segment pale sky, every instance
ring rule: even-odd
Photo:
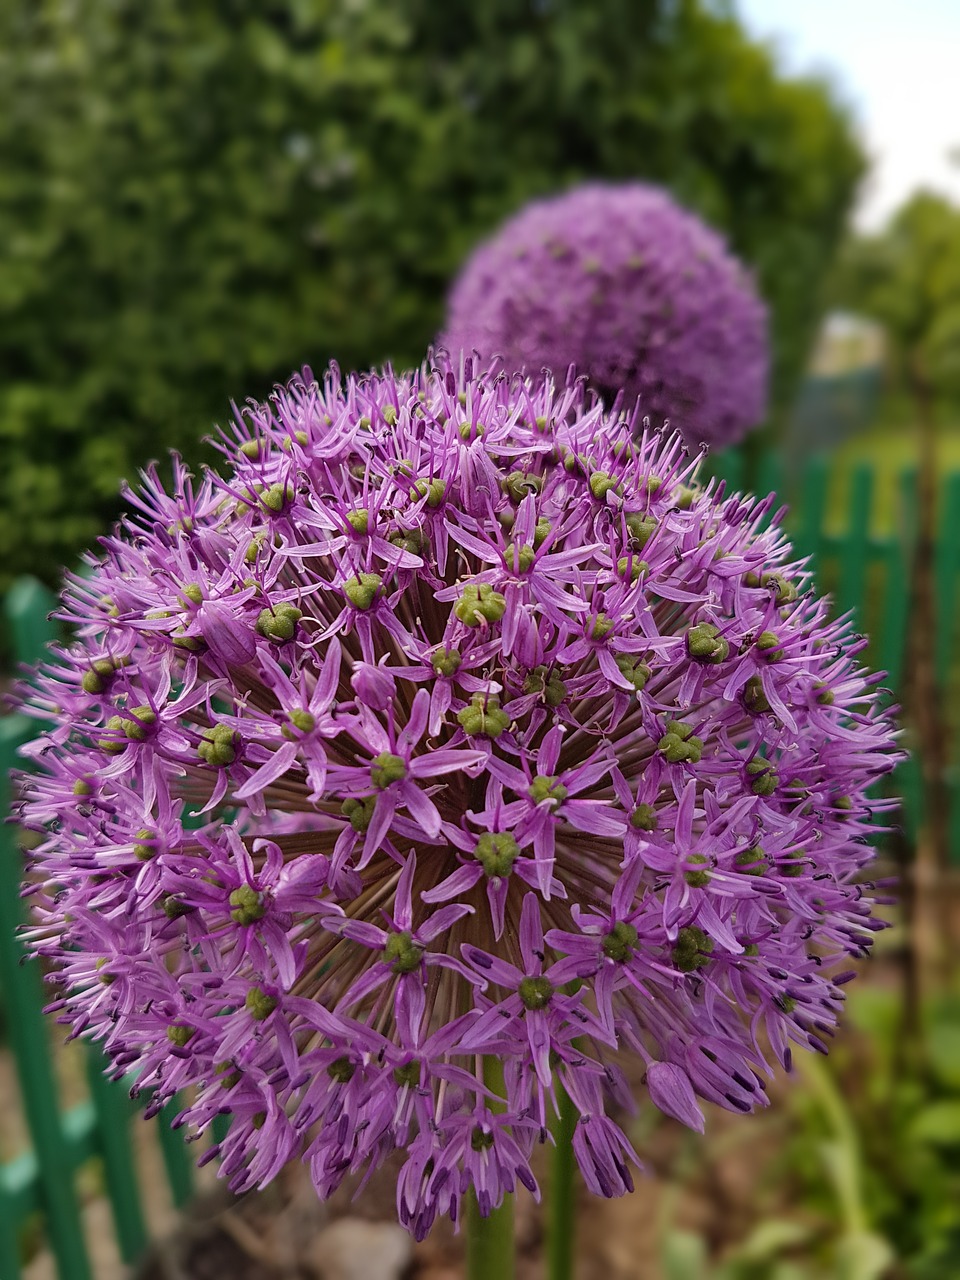
[[[826,71],[854,112],[864,145],[873,162],[854,219],[861,229],[876,230],[903,200],[920,186],[943,192],[960,204],[960,0],[734,0],[734,6],[753,37],[772,42],[782,55],[782,65],[791,72]],[[959,162],[951,165],[948,153],[956,148]]]

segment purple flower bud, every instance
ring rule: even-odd
[[[363,662],[356,664],[351,680],[351,685],[359,700],[373,711],[384,711],[393,701],[396,691],[396,685],[393,676],[381,667]]]
[[[252,627],[224,601],[203,601],[198,610],[198,618],[201,634],[210,651],[228,667],[243,666],[254,658],[257,647]]]
[[[704,1132],[705,1123],[703,1114],[695,1099],[695,1095],[688,1076],[678,1067],[668,1062],[653,1062],[648,1067],[646,1081],[651,1100],[661,1111],[700,1133]]]

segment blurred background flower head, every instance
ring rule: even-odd
[[[730,254],[721,237],[659,189],[650,185],[589,183],[558,196],[527,205],[473,252],[452,287],[441,344],[454,352],[475,350],[502,358],[508,370],[534,374],[546,367],[561,381],[570,370],[582,375],[609,406],[616,400],[630,414],[638,401],[641,415],[653,425],[668,423],[680,431],[689,447],[733,445],[763,420],[766,406],[768,351],[766,311],[748,270]]]

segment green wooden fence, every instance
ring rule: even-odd
[[[27,1234],[36,1236],[38,1226],[55,1257],[60,1280],[94,1280],[77,1191],[77,1171],[89,1162],[98,1160],[103,1188],[109,1199],[118,1251],[125,1262],[135,1262],[149,1243],[142,1188],[134,1152],[131,1122],[135,1111],[127,1085],[106,1080],[102,1055],[95,1048],[86,1051],[87,1100],[65,1111],[60,1106],[51,1048],[64,1033],[41,1013],[48,998],[37,963],[24,963],[25,953],[16,931],[23,917],[20,896],[22,861],[16,828],[6,823],[0,830],[0,993],[7,1046],[15,1060],[22,1107],[33,1149],[0,1166],[0,1280],[19,1280]],[[13,652],[18,662],[36,662],[56,628],[47,618],[55,602],[53,595],[33,579],[18,581],[2,604]],[[193,1192],[193,1158],[170,1124],[179,1109],[174,1101],[160,1113],[164,1123],[152,1127],[151,1137],[160,1143],[169,1194],[177,1207],[185,1203]],[[34,733],[34,722],[18,714],[0,718],[0,816],[10,812],[9,770],[19,763],[16,749]]]
[[[108,1082],[102,1074],[103,1060],[96,1048],[87,1051],[87,1101],[65,1111],[60,1107],[50,1047],[58,1032],[41,1013],[44,998],[38,964],[23,964],[24,952],[15,930],[21,919],[19,892],[23,862],[14,825],[0,826],[0,987],[8,1046],[15,1059],[23,1109],[33,1149],[0,1166],[0,1280],[18,1280],[22,1272],[24,1234],[40,1225],[62,1280],[93,1280],[77,1189],[77,1171],[89,1161],[98,1160],[102,1187],[110,1202],[118,1250],[125,1261],[134,1262],[147,1245],[148,1231],[130,1124],[134,1109],[123,1084]],[[903,679],[909,619],[909,588],[917,514],[916,475],[908,471],[899,477],[892,509],[876,522],[877,475],[867,466],[854,471],[839,507],[843,518],[836,529],[828,522],[828,462],[815,457],[786,478],[777,457],[761,459],[755,489],[788,494],[794,505],[786,525],[799,553],[811,556],[821,587],[834,592],[838,611],[854,610],[859,627],[874,636],[868,660],[889,673],[889,685],[896,691]],[[955,710],[960,702],[960,671],[951,665],[958,625],[956,579],[960,563],[960,475],[944,477],[938,502],[937,591],[941,611],[936,650],[937,674],[946,704]],[[54,604],[52,595],[32,579],[18,582],[3,603],[11,649],[18,661],[34,663],[54,629],[47,616]],[[178,1206],[193,1193],[193,1160],[169,1123],[178,1108],[174,1101],[162,1112],[152,1140],[160,1142],[169,1195]],[[10,807],[8,772],[33,728],[24,717],[13,715],[0,718],[0,816]],[[922,797],[916,765],[907,761],[893,783],[903,797],[904,827],[913,836],[922,820]],[[712,460],[709,469],[734,489],[742,488],[745,463],[734,451]],[[960,850],[960,769],[953,759],[948,779],[953,856]]]

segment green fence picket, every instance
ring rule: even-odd
[[[212,1134],[213,1143],[222,1143],[225,1139],[229,1131],[231,1118],[229,1114],[218,1114],[214,1119],[211,1126]]]
[[[4,611],[16,662],[31,665],[39,660],[47,643],[57,638],[58,626],[49,616],[57,605],[57,600],[53,593],[35,578],[20,578],[14,582],[4,601]]]
[[[763,455],[755,467],[756,474],[754,494],[763,500],[773,493],[777,499],[771,504],[767,512],[760,521],[758,527],[762,530],[768,528],[774,515],[784,506],[789,506],[789,497],[786,492],[785,478],[779,458],[767,452]],[[789,527],[790,514],[788,510],[786,520]]]
[[[758,470],[757,496],[764,497],[771,493],[775,493],[778,500],[773,509],[777,509],[790,501],[790,496],[786,491],[785,475],[781,460],[778,455],[768,452],[761,459]]]
[[[946,478],[941,495],[935,569],[936,594],[939,612],[939,622],[936,639],[936,667],[938,684],[945,689],[949,676],[950,659],[956,650],[955,643],[958,631],[957,600],[954,589],[957,581],[957,572],[960,565],[960,472],[955,472]]]
[[[171,1129],[172,1122],[183,1109],[182,1099],[174,1098],[158,1112],[158,1133],[170,1191],[175,1205],[180,1208],[190,1200],[194,1187],[194,1162],[185,1144],[183,1130]]]
[[[797,549],[804,556],[809,558],[809,567],[816,574],[820,568],[826,501],[828,471],[825,459],[821,457],[809,458],[803,473],[796,530]]]
[[[900,510],[895,532],[883,545],[882,559],[884,566],[884,592],[879,622],[878,667],[887,674],[887,683],[895,689],[900,689],[906,646],[910,601],[910,590],[916,523],[916,471],[909,471],[902,474],[899,483]]]
[[[19,889],[22,876],[21,859],[15,829],[5,824],[0,829],[0,972],[9,1010],[9,1031],[16,1062],[24,1111],[32,1134],[49,1240],[58,1264],[60,1280],[92,1280],[75,1192],[70,1146],[65,1135],[50,1058],[40,970],[35,962],[21,967],[26,953],[16,933],[21,920]],[[33,726],[19,715],[0,719],[0,814],[10,811],[9,770],[16,764],[16,748],[32,736]]]
[[[721,453],[709,458],[709,472],[726,482],[726,493],[727,497],[743,488],[744,462],[742,455],[738,449],[727,449]]]
[[[890,682],[896,690],[901,690],[910,674],[903,669],[908,654],[909,620],[919,511],[918,476],[916,467],[901,472],[898,485],[899,506],[897,523],[900,558],[894,578],[884,622],[891,634],[892,660],[889,670]],[[922,821],[923,787],[919,762],[911,754],[897,770],[893,780],[902,798],[903,826],[910,840],[915,842]]]
[[[960,629],[957,594],[958,570],[960,566],[960,471],[946,477],[940,498],[939,521],[935,565],[936,596],[939,614],[935,650],[936,679],[947,708],[955,707],[955,693],[960,691],[951,689],[951,660],[956,652]],[[949,832],[948,841],[952,861],[960,865],[960,741],[960,724],[947,723],[948,742],[953,743],[953,758],[948,761]]]
[[[11,1166],[0,1166],[0,1276],[5,1280],[20,1280],[21,1273],[19,1241],[20,1228],[23,1220],[18,1200],[15,1169]]]
[[[905,648],[905,636],[909,588],[908,567],[902,544],[895,538],[888,538],[882,543],[877,555],[883,567],[883,584],[875,640],[877,669],[885,673],[885,683],[896,690],[899,686]]]
[[[841,614],[855,610],[855,625],[861,630],[865,627],[864,606],[866,587],[873,474],[867,466],[859,466],[851,478],[849,505],[849,519],[843,535],[839,559],[839,579],[836,594],[837,612]]]
[[[111,1206],[117,1240],[123,1261],[130,1263],[136,1261],[148,1243],[148,1233],[142,1207],[140,1191],[130,1134],[130,1124],[133,1108],[123,1085],[108,1080],[104,1074],[105,1060],[97,1047],[91,1047],[88,1057],[87,1075],[91,1099],[96,1114],[98,1146],[103,1159],[106,1187]]]

